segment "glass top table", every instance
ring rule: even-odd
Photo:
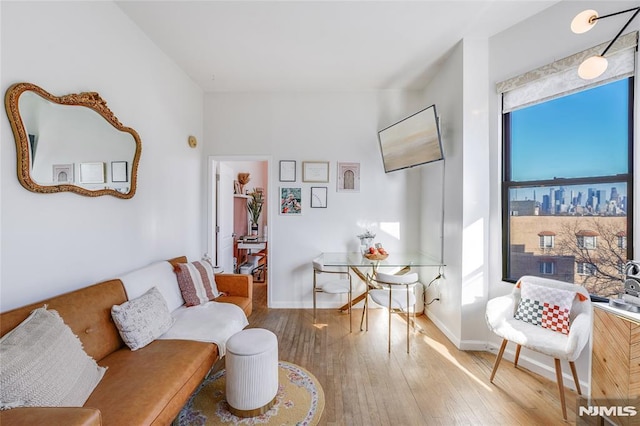
[[[352,271],[369,287],[375,288],[377,287],[373,280],[378,269],[382,267],[392,267],[401,268],[398,274],[406,273],[412,267],[445,267],[444,263],[434,257],[415,252],[411,253],[390,253],[386,259],[382,260],[371,260],[364,257],[362,253],[358,252],[322,252],[322,261],[324,266],[333,267],[347,267]],[[352,299],[351,304],[347,303],[339,308],[340,312],[348,309],[366,298],[367,292],[365,292]],[[360,325],[361,331],[366,308],[364,308]],[[368,269],[371,268],[371,274],[363,271]]]
[[[438,267],[445,266],[442,262],[434,257],[425,255],[418,253],[390,253],[386,259],[382,260],[370,260],[366,258],[359,252],[326,252],[321,254],[324,266],[341,267],[406,267]]]

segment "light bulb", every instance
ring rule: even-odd
[[[608,63],[607,59],[602,56],[593,56],[589,58],[582,62],[578,69],[578,74],[582,79],[589,80],[598,77],[604,73],[608,67]]]
[[[579,34],[589,31],[598,21],[598,15],[597,11],[593,10],[586,10],[575,16],[571,23],[571,29],[574,33]]]

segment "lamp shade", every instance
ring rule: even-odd
[[[571,29],[574,33],[579,34],[589,31],[598,21],[598,15],[597,11],[593,10],[585,10],[574,17],[571,23]]]
[[[602,56],[593,56],[589,58],[582,62],[578,69],[578,74],[582,79],[589,80],[598,77],[604,73],[608,67],[608,63],[607,59]]]

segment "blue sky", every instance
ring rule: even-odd
[[[556,177],[568,178],[594,176],[609,176],[627,172],[628,104],[628,78],[543,103],[512,112],[512,181],[552,179]]]

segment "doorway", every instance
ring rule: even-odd
[[[251,273],[254,277],[254,291],[256,286],[265,287],[267,308],[270,303],[269,278],[269,257],[272,247],[269,247],[270,211],[270,181],[271,159],[267,156],[234,156],[230,157],[212,156],[209,158],[208,199],[208,228],[207,249],[214,265],[225,273]],[[251,193],[261,191],[264,201],[262,211],[258,219],[258,230],[252,229],[252,222],[247,209],[247,203],[252,200]],[[248,174],[248,181],[244,180]],[[244,185],[239,181],[245,181]]]

